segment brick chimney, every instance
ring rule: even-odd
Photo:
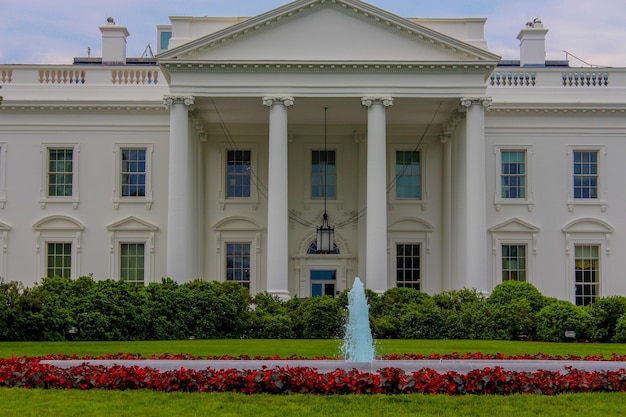
[[[539,18],[535,18],[532,22],[528,22],[525,28],[521,30],[517,37],[520,41],[520,67],[541,67],[545,66],[546,50],[546,46],[545,42],[548,29],[545,29],[543,23]]]
[[[116,25],[113,18],[109,17],[107,20],[107,24],[99,27],[102,34],[102,63],[110,65],[126,65],[126,38],[130,35],[126,27],[121,25]]]

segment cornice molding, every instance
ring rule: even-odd
[[[31,103],[17,104],[5,102],[0,108],[0,111],[70,111],[93,112],[108,112],[112,113],[133,111],[157,113],[164,113],[168,111],[166,107],[161,103],[152,105],[127,103],[111,105],[103,104],[85,104],[77,103],[69,104],[47,103]]]

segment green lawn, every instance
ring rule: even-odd
[[[551,396],[526,395],[502,396],[463,396],[459,397],[418,395],[376,396],[323,396],[303,395],[281,396],[225,394],[163,393],[147,391],[72,391],[11,389],[2,388],[0,392],[0,416],[205,416],[209,415],[230,416],[350,416],[486,416],[613,416],[626,415],[626,394],[586,394]],[[268,356],[276,354],[287,356],[294,354],[308,357],[337,355],[340,342],[335,340],[196,340],[192,341],[126,342],[86,342],[0,343],[0,357],[44,355],[48,353],[71,353],[96,355],[106,353],[140,353],[145,356],[163,353],[189,353],[200,356],[229,354],[234,355],[244,354]],[[543,352],[549,354],[603,355],[610,356],[612,352],[626,355],[626,344],[586,344],[485,341],[434,340],[387,340],[378,342],[378,351],[384,353],[428,353],[474,352],[514,354]]]
[[[240,340],[192,340],[170,341],[126,342],[0,342],[0,357],[7,358],[14,356],[39,356],[51,353],[59,353],[83,355],[87,354],[96,355],[121,352],[139,354],[146,356],[164,353],[190,353],[197,356],[230,355],[252,355],[269,356],[278,355],[283,356],[300,355],[305,357],[326,356],[334,357],[339,355],[340,340],[261,340],[244,339]],[[603,354],[608,357],[614,352],[626,356],[626,344],[572,343],[519,342],[511,341],[456,340],[382,340],[377,342],[377,354],[412,353],[429,354],[433,353],[472,352],[515,354],[543,352],[552,355],[561,355],[572,354],[581,356]]]

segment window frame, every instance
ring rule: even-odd
[[[532,211],[534,207],[533,192],[533,149],[532,145],[512,145],[496,144],[494,148],[495,162],[495,179],[494,202],[497,211],[501,210],[503,206],[512,206],[527,205],[528,211]],[[515,151],[525,151],[525,192],[526,196],[523,198],[507,198],[502,196],[502,152],[512,152]]]
[[[594,303],[597,298],[601,297],[602,269],[603,264],[602,259],[602,248],[601,244],[595,243],[579,243],[574,243],[574,305],[581,306],[590,305]],[[597,252],[597,259],[598,265],[595,270],[596,280],[588,285],[587,286],[596,288],[596,294],[587,296],[583,294],[578,295],[577,290],[580,282],[581,287],[585,285],[585,281],[579,282],[577,276],[578,270],[576,266],[578,259],[576,252],[576,248],[584,248],[582,247],[596,248]],[[585,299],[593,297],[588,304],[585,303]],[[578,303],[580,297],[582,304]]]
[[[419,244],[421,252],[420,255],[420,291],[427,292],[436,292],[438,287],[436,280],[429,280],[431,257],[431,244],[434,227],[424,220],[412,217],[399,219],[388,226],[388,247],[389,249],[387,265],[388,275],[387,282],[388,288],[396,287],[396,281],[397,271],[396,267],[397,253],[397,244]]]
[[[568,177],[567,175],[568,185],[567,205],[569,211],[572,213],[577,205],[584,206],[599,206],[602,212],[606,211],[608,203],[607,201],[606,178],[606,145],[569,145],[567,153],[568,163]],[[574,153],[579,151],[584,152],[594,151],[598,153],[597,164],[597,198],[574,198]]]
[[[71,241],[58,241],[50,240],[45,242],[45,253],[46,261],[45,270],[46,272],[45,277],[52,278],[59,276],[63,278],[71,278],[72,272],[72,265],[74,261],[72,254],[73,254],[73,246]],[[55,254],[55,256],[69,256],[69,268],[64,263],[62,268],[51,267],[50,262],[50,249],[51,245],[69,245],[69,253]],[[58,269],[67,269],[69,272],[69,276],[57,275],[50,276],[49,272],[51,268]]]
[[[73,209],[77,209],[80,201],[79,190],[79,163],[80,145],[76,143],[52,143],[48,142],[41,145],[42,163],[41,178],[40,201],[40,208],[45,209],[47,204],[52,203],[67,203],[72,204]],[[49,151],[55,149],[72,149],[72,196],[49,196],[48,192],[49,190]]]
[[[220,209],[224,210],[226,205],[235,204],[248,204],[252,205],[253,210],[256,210],[258,203],[258,145],[254,143],[238,143],[235,148],[229,143],[223,143],[221,147],[221,160],[220,164],[221,168],[220,173],[219,200]],[[250,197],[228,197],[228,187],[227,183],[228,175],[228,150],[239,151],[250,151]]]
[[[150,210],[153,203],[152,172],[154,145],[149,142],[119,142],[114,144],[115,172],[115,179],[113,193],[113,205],[115,210],[119,209],[120,204],[145,204],[146,209]],[[122,196],[122,190],[123,186],[122,179],[122,170],[123,166],[122,159],[122,155],[123,151],[128,149],[143,149],[146,151],[145,168],[145,196]]]
[[[417,205],[425,211],[428,205],[428,183],[427,179],[428,171],[426,168],[426,163],[428,156],[428,150],[421,146],[416,148],[414,144],[390,144],[388,151],[388,174],[391,185],[388,195],[389,205]],[[420,198],[397,198],[397,183],[396,178],[397,162],[396,155],[398,151],[403,151],[418,152],[420,160]]]
[[[537,286],[536,277],[537,236],[540,232],[540,228],[517,218],[511,218],[503,222],[488,229],[491,235],[492,269],[492,288],[502,283],[503,270],[502,259],[502,245],[526,245],[526,282]]]
[[[509,273],[509,277],[511,272],[520,272],[520,267],[515,271],[509,268],[505,271],[504,265],[504,258],[503,254],[505,246],[511,247],[513,246],[518,247],[523,247],[525,252],[524,257],[525,265],[523,270],[524,274],[524,279],[520,280],[519,278],[513,281],[523,282],[527,282],[529,273],[528,274],[529,260],[529,247],[527,243],[523,242],[510,242],[506,241],[500,243],[500,270],[501,282],[512,280],[514,280],[510,278],[505,281],[504,276],[505,272]],[[521,258],[518,256],[514,259],[518,260]],[[511,257],[508,258],[511,259]]]

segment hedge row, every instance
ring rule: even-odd
[[[247,290],[232,282],[223,283],[200,281],[179,284],[169,279],[143,287],[135,287],[123,281],[94,281],[89,276],[74,280],[58,278],[44,278],[31,289],[14,282],[0,282],[0,341],[57,340],[159,340],[197,338],[341,338],[347,311],[347,290],[335,297],[321,297],[283,301],[267,293],[259,293],[252,297]],[[367,289],[372,330],[375,338],[434,339],[493,339],[508,340],[521,339],[555,341],[566,340],[565,331],[574,331],[578,340],[626,342],[626,297],[616,296],[598,298],[592,306],[576,306],[569,302],[545,297],[531,284],[511,281],[497,286],[488,298],[473,290],[463,289],[432,295],[408,288],[392,288],[380,296]]]

